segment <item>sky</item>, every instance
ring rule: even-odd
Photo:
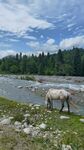
[[[33,54],[37,55],[42,52],[46,53],[55,53],[60,49],[64,50],[65,49],[72,49],[74,45],[74,47],[79,47],[84,48],[84,0],[0,0],[0,58],[4,57],[8,55],[14,55],[21,52],[24,54],[30,55]]]

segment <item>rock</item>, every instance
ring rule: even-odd
[[[21,122],[17,121],[15,121],[14,125],[16,126],[21,125]]]
[[[63,111],[66,111],[67,113],[68,110],[69,109],[65,107]]]
[[[35,114],[33,118],[36,120],[39,120],[40,119],[40,115],[39,114]]]
[[[15,129],[16,132],[21,132],[21,129]]]
[[[38,87],[33,88],[36,90],[38,90]]]
[[[29,88],[29,86],[26,86],[26,88]]]
[[[27,127],[29,128],[24,128],[23,131],[27,134],[31,134],[31,128]]]
[[[51,111],[49,110],[46,111],[49,113],[51,113]]]
[[[83,92],[84,92],[84,87],[80,89],[82,93]]]
[[[35,92],[35,88],[34,88],[30,91]]]
[[[30,102],[29,107],[32,107],[34,105],[31,103]]]
[[[0,134],[3,134],[4,132],[5,131],[0,131]]]
[[[25,114],[24,116],[25,118],[30,117],[30,114]]]
[[[48,132],[47,134],[46,132],[43,136],[43,138],[48,138],[49,136]]]
[[[39,130],[34,129],[34,131],[32,133],[32,137],[36,137],[38,135],[39,131]]]
[[[0,124],[4,125],[8,125],[12,122],[11,121],[8,117],[7,119],[3,119],[0,123]]]
[[[84,123],[84,119],[80,119],[80,121]]]
[[[42,129],[46,129],[47,125],[43,123],[38,126]]]
[[[4,114],[3,116],[4,120],[6,117]]]
[[[24,122],[24,125],[23,123],[22,128],[27,128],[28,126],[27,122]]]
[[[11,120],[15,117],[9,117],[10,121]]]
[[[40,105],[38,104],[33,105],[36,107],[40,107]]]
[[[60,119],[69,119],[71,117],[65,116],[60,116]]]
[[[22,126],[21,122],[17,121],[14,123],[15,127],[15,128],[20,129],[22,128]]]
[[[37,111],[39,108],[40,107],[36,107]]]
[[[63,144],[62,146],[62,150],[72,150],[71,146],[69,145],[67,145]]]
[[[58,129],[55,131],[54,132],[54,133],[59,134],[62,132]]]
[[[23,87],[21,86],[16,87],[19,89],[20,89]]]
[[[34,107],[32,107],[31,110],[34,110]]]
[[[36,137],[40,131],[38,127],[34,127],[31,125],[27,126],[29,127],[23,129],[23,131],[27,134],[33,136],[31,137]]]
[[[30,125],[28,127],[23,129],[23,131],[27,134],[31,135],[33,128],[33,127],[34,126]]]

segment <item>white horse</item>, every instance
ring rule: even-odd
[[[70,112],[70,109],[69,100],[71,96],[71,94],[67,91],[63,89],[49,89],[46,95],[46,100],[45,101],[47,105],[47,109],[48,109],[52,110],[53,108],[53,100],[61,100],[62,106],[60,110],[61,113],[64,107],[64,102],[66,101],[68,109],[68,112]]]

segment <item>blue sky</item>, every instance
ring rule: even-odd
[[[4,56],[12,54],[13,55],[17,53],[18,52],[22,52],[27,54],[30,55],[33,53],[37,55],[42,51],[46,53],[48,52],[52,53],[56,53],[60,47],[62,50],[67,49],[67,50],[75,46],[84,48],[84,0],[0,0],[0,58],[4,57]]]

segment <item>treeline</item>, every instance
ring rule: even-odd
[[[22,53],[18,54],[15,55],[17,56],[8,56],[0,60],[0,73],[4,73],[19,74],[31,74],[48,75],[62,75],[79,76],[84,76],[84,49],[78,48],[74,48],[71,50],[65,50],[63,51],[59,50],[58,53],[57,53],[50,55],[49,52],[46,56],[44,53],[39,54],[39,56],[34,56],[32,53],[32,56],[22,55]]]

